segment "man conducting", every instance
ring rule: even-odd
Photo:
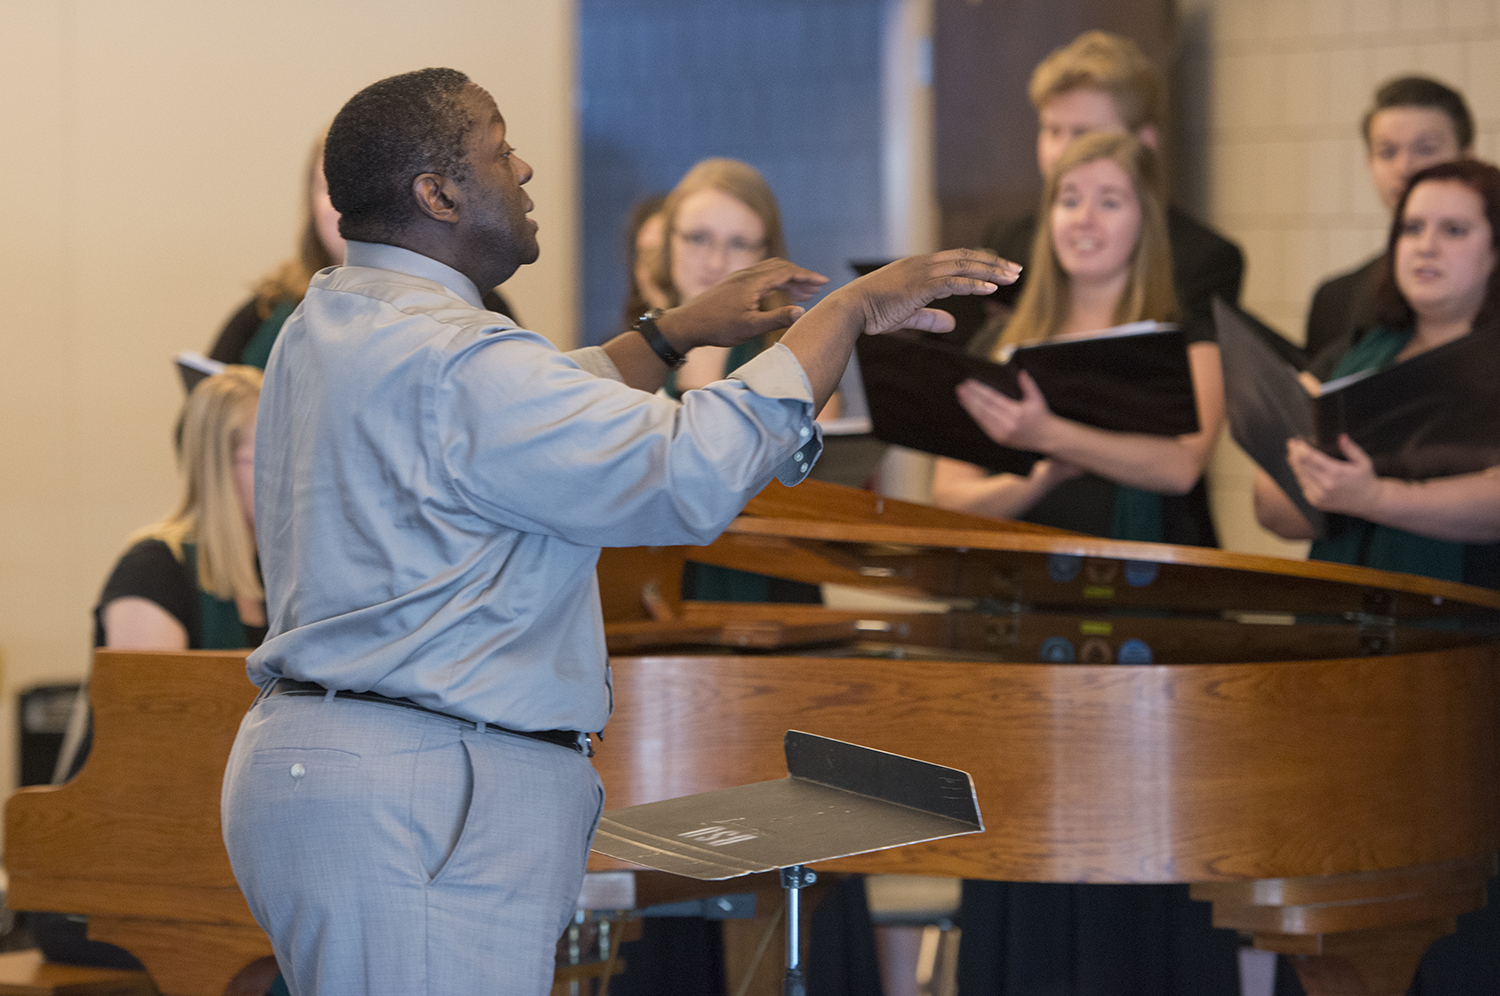
[[[586,746],[608,717],[612,700],[594,568],[600,546],[709,543],[774,475],[790,485],[806,475],[821,448],[814,416],[833,390],[857,336],[906,327],[948,329],[952,320],[922,307],[935,297],[989,292],[1019,269],[983,252],[955,251],[902,261],[832,293],[814,308],[759,312],[759,299],[776,288],[804,298],[824,279],[783,261],[767,261],[603,346],[565,354],[480,304],[479,289],[496,285],[539,254],[526,165],[515,153],[494,100],[460,72],[434,68],[383,80],[354,95],[331,124],[324,168],[348,249],[346,265],[319,273],[280,336],[269,361],[257,428],[256,519],[271,631],[247,669],[263,692],[244,720],[224,776],[224,835],[236,876],[294,994],[544,994],[550,987],[553,947],[573,910],[603,795]],[[674,401],[650,393],[694,345],[729,345],[791,323],[782,340],[727,379]]]

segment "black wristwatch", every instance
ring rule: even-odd
[[[681,367],[686,362],[686,356],[676,351],[660,332],[655,320],[663,313],[663,309],[654,308],[640,316],[632,327],[639,333],[652,350],[671,371]]]

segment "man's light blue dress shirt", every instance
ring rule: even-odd
[[[267,368],[257,424],[256,526],[270,619],[268,639],[249,659],[250,680],[262,685],[279,676],[413,700],[428,708],[515,729],[600,730],[610,713],[611,697],[595,568],[600,546],[699,544],[711,542],[774,475],[789,485],[802,480],[821,449],[809,382],[791,351],[777,344],[722,382],[688,393],[682,403],[625,386],[601,348],[560,353],[548,340],[482,308],[475,285],[445,264],[394,246],[350,242],[346,265],[321,272],[279,336]]]

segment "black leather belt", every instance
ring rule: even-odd
[[[572,749],[589,757],[593,756],[592,744],[587,735],[577,731],[559,730],[531,731],[517,730],[488,723],[480,724],[475,721],[425,707],[408,698],[392,697],[366,691],[338,690],[332,692],[333,697],[393,705],[439,716],[469,725],[480,726],[484,729],[513,734]],[[280,677],[263,692],[266,696],[276,695],[327,696],[330,690],[318,683]]]

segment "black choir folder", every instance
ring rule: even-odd
[[[1143,321],[1083,337],[1054,339],[1016,348],[1007,363],[997,363],[903,333],[862,337],[857,346],[875,436],[883,441],[975,464],[996,472],[1027,473],[1041,454],[1003,447],[987,437],[958,402],[954,390],[964,379],[977,379],[1016,399],[1021,395],[1017,374],[1024,369],[1036,382],[1054,414],[1107,430],[1174,436],[1196,432],[1199,426],[1184,333],[1172,326]]]
[[[1227,413],[1234,440],[1276,481],[1305,515],[1319,537],[1323,534],[1323,515],[1307,504],[1285,458],[1285,443],[1291,437],[1303,438],[1333,456],[1343,457],[1336,440],[1344,433],[1369,454],[1377,475],[1415,480],[1472,472],[1500,464],[1500,324],[1491,323],[1459,339],[1384,369],[1355,374],[1324,383],[1315,395],[1305,385],[1296,366],[1279,355],[1267,338],[1280,335],[1248,314],[1217,299],[1213,303],[1224,374]]]

